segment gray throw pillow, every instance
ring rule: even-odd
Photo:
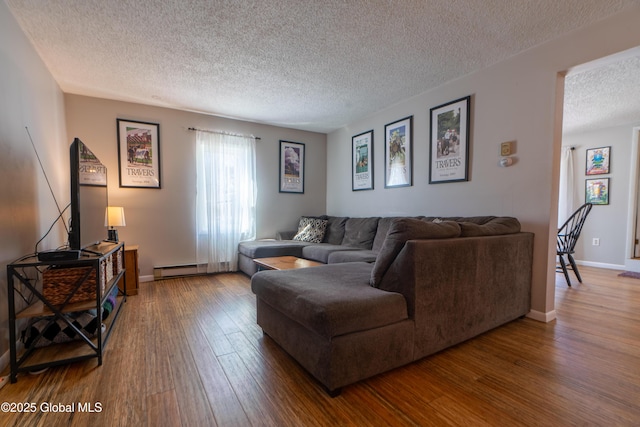
[[[459,237],[461,230],[457,222],[449,221],[444,221],[437,223],[410,218],[401,218],[394,221],[391,225],[387,234],[386,238],[378,255],[371,274],[370,284],[374,287],[379,287],[384,275],[404,246],[407,240],[432,239],[442,239]]]

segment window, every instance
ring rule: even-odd
[[[197,257],[198,265],[206,265],[208,272],[237,271],[237,246],[240,241],[254,239],[256,234],[256,217],[255,138],[200,131],[196,132],[197,155],[197,185],[196,208],[197,242]]]

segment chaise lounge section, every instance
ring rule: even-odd
[[[281,271],[263,271],[252,275],[251,286],[257,298],[257,321],[263,330],[320,382],[331,395],[337,395],[343,387],[430,355],[525,315],[529,312],[532,262],[533,234],[520,231],[519,223],[513,218],[492,217],[482,224],[466,221],[425,218],[394,218],[389,220],[384,239],[375,253],[375,262],[338,262],[305,269]],[[335,254],[343,255],[350,251],[373,251],[374,243],[370,248],[331,251],[328,260]]]

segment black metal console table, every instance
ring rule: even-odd
[[[9,315],[11,382],[15,383],[19,372],[31,372],[54,366],[92,358],[98,358],[98,365],[102,364],[103,349],[112,331],[126,298],[124,243],[105,242],[84,249],[79,259],[73,260],[40,261],[36,255],[24,257],[8,265],[7,272]],[[35,337],[31,345],[24,348],[18,348],[17,340],[18,336],[17,328],[29,323],[19,319],[46,319],[49,325],[60,320],[74,331],[79,339],[71,341],[43,346],[35,346],[40,336]],[[44,271],[59,271],[83,267],[86,272],[69,284],[68,295],[60,302],[52,303],[45,295],[44,286],[57,286],[46,282]],[[90,310],[95,310],[98,323],[95,334],[91,335],[85,333],[74,324],[74,318],[71,314]],[[116,297],[116,305],[102,327],[102,308],[107,298],[121,280],[122,281]],[[72,301],[80,288],[86,291],[87,281],[91,279],[91,291],[95,282],[95,295],[84,301]],[[19,294],[22,304],[25,308],[16,309],[16,298]]]

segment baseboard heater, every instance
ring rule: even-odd
[[[153,271],[154,273],[154,280],[159,280],[178,277],[207,274],[207,264],[187,264],[185,265],[178,265],[154,267]],[[229,262],[220,262],[220,271],[228,271]]]
[[[189,276],[193,275],[202,274],[198,269],[198,264],[189,264],[187,265],[182,265],[164,266],[154,267],[153,272],[154,280],[159,280],[178,277],[185,276]],[[202,266],[204,267],[204,272],[206,272],[206,266]]]

